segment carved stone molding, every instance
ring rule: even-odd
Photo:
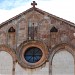
[[[25,42],[21,44],[18,48],[17,53],[18,61],[21,66],[25,68],[36,68],[44,64],[48,59],[47,60],[48,56],[48,50],[46,46],[43,42],[37,41],[31,41],[27,42],[25,44]],[[34,47],[39,48],[42,52],[43,53],[41,58],[38,62],[32,63],[29,62],[25,60],[24,55],[25,51],[29,48],[31,47]]]

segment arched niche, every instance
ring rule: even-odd
[[[0,75],[12,75],[13,73],[12,68],[13,70],[13,61],[12,57],[9,53],[4,51],[0,51]]]
[[[16,40],[16,31],[14,27],[10,27],[8,30],[8,44],[11,48],[15,48]]]
[[[33,19],[29,19],[28,23],[29,21],[28,26],[28,39],[30,40],[34,40],[35,39],[36,40],[38,36],[37,37],[38,33],[37,34],[38,26],[38,22],[34,21],[31,20]]]
[[[33,12],[33,13],[29,15],[27,19],[28,19],[28,39],[31,40],[37,40],[38,38],[38,23],[40,19],[39,15],[37,15],[37,14]]]
[[[50,66],[50,68],[49,71],[51,75],[60,75],[60,74],[58,74],[58,73],[61,73],[59,72],[61,70],[57,71],[58,73],[57,74],[55,70],[57,70],[57,69],[53,68],[54,66],[53,65],[56,65],[55,63],[56,62],[55,60],[59,60],[57,61],[58,64],[57,65],[58,66],[58,70],[60,68],[62,69],[62,66],[59,66],[59,64],[61,65],[61,63],[58,63],[59,61],[61,61],[61,60],[64,61],[66,63],[68,64],[68,62],[72,62],[71,66],[72,66],[71,69],[68,68],[69,70],[67,70],[68,71],[67,74],[65,74],[66,72],[65,71],[62,73],[62,75],[74,75],[74,70],[75,70],[74,68],[75,55],[74,55],[74,51],[75,51],[74,47],[70,44],[69,43],[62,43],[55,46],[51,49],[53,51],[50,53],[50,56],[49,56],[50,58],[49,58],[49,66]],[[68,74],[70,69],[72,71],[70,72],[71,74]],[[55,69],[54,71],[52,70]],[[65,52],[63,52],[64,50]],[[62,64],[63,64],[63,61]],[[70,67],[70,66],[67,66]],[[68,60],[66,61],[66,60]],[[69,61],[67,62],[67,61]],[[70,63],[69,64],[70,65]],[[56,59],[57,58],[57,59]],[[70,59],[69,58],[70,58]],[[55,59],[55,60],[54,60]],[[65,61],[64,60],[65,60]],[[72,69],[72,70],[71,69]],[[62,70],[63,71],[63,70]],[[54,73],[53,72],[54,72]],[[53,73],[53,74],[52,74]],[[64,73],[64,74],[63,74]]]
[[[12,49],[5,45],[0,45],[0,52],[1,54],[0,54],[0,61],[1,63],[0,63],[0,74],[5,75],[7,73],[7,75],[14,75],[15,74],[15,64],[17,59],[15,53]],[[2,69],[1,66],[2,63],[3,63],[3,69],[4,69],[3,72],[1,70]],[[10,71],[8,71],[6,72],[6,70],[9,70],[9,67],[10,67]],[[11,72],[11,67],[12,67],[12,72]],[[5,73],[5,74],[2,74],[2,73]],[[10,72],[12,73],[10,74]],[[6,58],[4,59],[4,58]],[[3,58],[4,57],[4,58]],[[10,63],[10,64],[9,63]],[[5,68],[4,68],[5,67]],[[6,69],[7,68],[7,69]],[[5,70],[5,71],[4,70]]]
[[[0,52],[3,51],[4,51],[8,53],[12,56],[13,61],[16,61],[17,60],[14,50],[5,45],[0,45]]]
[[[54,47],[59,41],[59,31],[57,27],[53,26],[52,26],[50,30],[50,36],[51,46]]]
[[[55,54],[52,61],[52,75],[74,75],[74,59],[72,55],[72,54],[65,50],[64,51],[60,51]]]

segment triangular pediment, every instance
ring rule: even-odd
[[[26,14],[31,12],[34,11],[35,11],[41,14],[42,15],[47,15],[48,17],[52,17],[56,19],[66,23],[70,25],[75,26],[75,24],[62,18],[56,16],[47,12],[35,7],[36,8],[31,7],[33,8],[30,8],[23,12],[13,17],[8,20],[7,20],[4,22],[0,24],[0,27],[2,27],[7,24],[13,22],[11,21],[15,20],[23,15],[27,15]]]

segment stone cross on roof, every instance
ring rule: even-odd
[[[33,6],[34,9],[36,7],[34,6],[38,4],[34,1],[32,1],[34,2],[30,4]]]

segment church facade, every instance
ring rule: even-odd
[[[34,6],[38,4],[34,1],[31,4],[33,7],[27,10],[12,18],[0,24],[0,75],[75,75],[75,24],[66,20],[63,19],[51,14],[44,11]]]

